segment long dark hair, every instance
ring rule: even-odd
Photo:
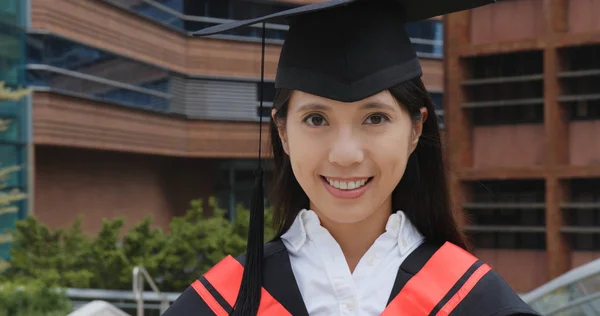
[[[421,79],[417,78],[401,83],[389,89],[393,97],[406,108],[415,121],[421,118],[420,108],[426,107],[429,114],[423,126],[422,135],[416,148],[409,158],[404,176],[392,193],[392,211],[402,210],[428,242],[440,245],[447,241],[467,249],[466,239],[458,226],[450,205],[446,176],[446,166],[443,160],[439,127],[433,103]],[[277,91],[273,106],[277,111],[275,119],[270,121],[270,134],[275,167],[273,177],[271,200],[274,210],[273,221],[279,238],[289,228],[300,210],[309,207],[309,199],[294,176],[288,155],[284,151],[278,132],[278,125],[284,127],[288,104],[292,91],[281,89]]]

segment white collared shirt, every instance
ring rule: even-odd
[[[322,226],[316,212],[302,209],[288,231],[282,235],[282,239],[289,253],[292,269],[307,309],[311,316],[381,315],[385,308],[392,290],[399,267],[408,255],[424,242],[424,238],[412,224],[402,211],[392,214],[386,225],[386,231],[375,242],[360,260],[352,274],[339,245],[327,230]]]

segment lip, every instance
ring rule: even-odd
[[[366,183],[366,184],[359,188],[350,190],[342,190],[334,187],[330,185],[327,181],[325,177],[321,176],[321,180],[327,191],[335,197],[342,199],[356,199],[362,196],[366,191],[369,187],[371,183],[372,177],[367,177],[371,180]],[[348,180],[341,180],[344,181],[352,181],[361,180],[366,178],[345,178]],[[338,180],[343,178],[330,178],[328,179]],[[353,180],[352,179],[357,179]]]
[[[366,179],[369,179],[373,177],[364,176],[366,177],[356,177],[346,178],[334,177],[330,177],[322,176],[328,179],[334,180],[347,182],[352,181],[358,181]]]

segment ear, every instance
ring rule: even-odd
[[[411,142],[411,154],[415,150],[417,146],[423,130],[423,125],[426,120],[428,116],[428,111],[426,107],[421,107],[420,112],[420,117],[418,121],[417,121],[413,124],[413,128]]]
[[[276,126],[277,126],[278,132],[282,145],[283,148],[286,154],[289,155],[289,150],[285,129],[278,121],[276,118],[277,109],[272,109],[271,114],[271,118]]]

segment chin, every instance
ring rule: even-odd
[[[326,211],[317,211],[321,215],[327,217],[331,221],[339,223],[348,224],[357,223],[363,221],[367,218],[371,216],[375,213],[375,209],[371,206],[364,205],[363,203],[356,203],[356,201],[353,201],[349,203],[327,203],[330,205],[324,205],[324,207],[317,207],[318,210],[328,210]]]

